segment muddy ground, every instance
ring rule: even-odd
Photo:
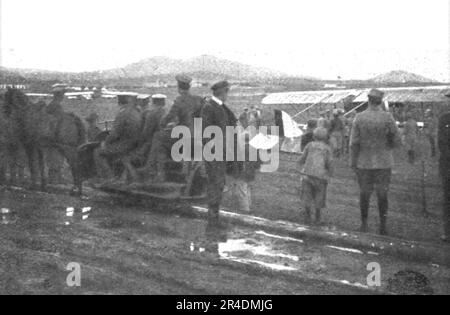
[[[203,220],[178,215],[172,212],[170,205],[157,207],[143,204],[131,205],[107,195],[97,194],[81,199],[66,195],[31,192],[23,190],[3,190],[1,194],[1,207],[10,211],[8,215],[3,217],[0,226],[0,294],[349,294],[385,293],[390,279],[396,272],[407,269],[419,271],[429,279],[434,293],[450,293],[450,271],[444,267],[404,261],[368,252],[330,246],[249,229],[229,226],[226,232],[208,234]],[[367,288],[367,264],[375,262],[381,265],[382,286],[378,288]],[[66,270],[68,264],[74,262],[81,266],[81,287],[68,287],[66,280],[70,271]]]

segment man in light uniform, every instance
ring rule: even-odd
[[[388,194],[391,178],[392,169],[394,164],[393,150],[401,145],[400,135],[393,116],[382,108],[384,93],[378,90],[374,89],[368,93],[369,105],[367,110],[357,115],[353,124],[350,143],[351,153],[351,166],[356,172],[360,189],[360,206],[362,223],[361,228],[362,232],[368,232],[368,214],[371,195],[375,189],[377,195],[380,219],[380,225],[379,232],[383,235],[387,235],[388,198]]]

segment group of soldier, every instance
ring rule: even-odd
[[[109,133],[103,138],[102,132],[98,127],[98,115],[94,113],[86,119],[88,126],[87,134],[89,142],[98,142],[100,145],[94,154],[95,164],[103,183],[127,181],[128,184],[150,184],[166,182],[165,164],[170,158],[172,146],[178,140],[172,138],[172,129],[176,126],[188,127],[194,145],[194,118],[202,118],[202,129],[212,126],[222,129],[223,144],[227,143],[227,127],[235,127],[239,124],[244,127],[255,126],[252,130],[257,130],[261,123],[261,111],[255,107],[245,109],[238,119],[226,104],[231,85],[225,80],[211,86],[212,96],[205,98],[190,93],[192,78],[185,75],[177,75],[177,81],[179,94],[169,111],[166,106],[166,95],[158,94],[151,97],[152,103],[150,107],[150,97],[139,98],[138,94],[126,93],[118,95],[118,103],[120,108]],[[403,143],[407,145],[409,162],[414,162],[415,156],[413,151],[409,146],[413,145],[417,124],[411,117],[406,117],[403,142],[394,117],[383,108],[383,92],[373,88],[368,95],[368,109],[355,117],[348,140],[350,152],[351,167],[355,170],[360,188],[361,231],[366,232],[368,228],[368,214],[371,195],[376,192],[380,218],[380,234],[387,235],[388,194],[394,162],[393,151]],[[426,135],[430,142],[432,156],[436,156],[439,148],[440,154],[440,170],[444,192],[444,208],[445,241],[450,240],[450,147],[450,112],[441,117],[438,125],[434,122],[436,119],[431,111],[427,111],[425,116]],[[222,159],[202,163],[203,175],[207,185],[207,195],[209,210],[209,226],[219,227],[219,209],[222,201],[227,175],[236,175],[237,164],[233,161],[227,161],[226,150],[222,150],[224,155]],[[345,151],[346,133],[341,111],[335,110],[332,120],[323,118],[313,125],[308,125],[309,130],[303,140],[312,139],[312,133],[316,127],[328,130],[328,142],[331,146],[333,155],[338,158]],[[64,90],[54,90],[54,100],[45,108],[50,115],[57,115],[62,111],[61,103],[64,97]],[[213,139],[202,139],[203,145]],[[302,147],[306,146],[306,141],[302,141]]]
[[[101,141],[101,146],[94,152],[94,158],[99,174],[102,178],[102,184],[114,183],[126,181],[131,187],[134,185],[162,183],[166,180],[165,167],[166,161],[170,159],[171,149],[176,140],[171,137],[172,129],[176,126],[183,126],[188,128],[192,138],[194,134],[194,118],[202,118],[202,127],[216,126],[220,128],[225,138],[227,126],[236,126],[238,120],[226,104],[230,87],[227,81],[219,81],[211,87],[212,94],[211,98],[204,98],[190,93],[192,78],[185,75],[177,75],[177,81],[179,94],[169,112],[166,107],[166,95],[159,94],[151,96],[152,104],[149,108],[147,102],[138,102],[138,94],[126,93],[118,95],[118,101],[120,108],[112,127],[105,139],[97,139],[101,133],[97,126],[98,115],[94,114],[88,117],[88,137],[90,141]],[[225,185],[226,174],[232,172],[233,165],[226,162],[226,156],[220,161],[204,162],[204,176],[207,183],[207,193],[209,208],[209,220],[210,226],[219,226],[219,210]],[[118,172],[116,166],[118,161],[122,167]],[[203,139],[204,142],[212,139]]]
[[[356,173],[360,191],[361,231],[366,233],[369,229],[368,220],[368,214],[371,196],[375,192],[377,196],[380,220],[379,233],[385,236],[388,232],[387,221],[389,204],[388,195],[394,163],[394,149],[398,148],[403,144],[407,152],[408,160],[412,165],[417,158],[418,124],[410,113],[406,113],[402,133],[398,128],[397,123],[392,114],[383,107],[384,92],[373,88],[368,95],[368,108],[354,118],[350,128],[349,147],[351,166]],[[430,144],[431,157],[435,157],[437,153],[436,142],[440,152],[440,174],[443,182],[444,200],[443,210],[444,232],[443,240],[447,242],[450,240],[450,189],[449,185],[450,179],[450,113],[444,114],[437,124],[437,118],[429,108],[425,114],[424,133]],[[332,149],[334,157],[339,157],[341,153],[340,146],[344,132],[344,125],[341,119],[342,113],[336,110],[332,121],[323,117],[318,121],[309,121],[307,132],[302,142],[302,152],[308,142],[313,140],[313,133],[316,128],[322,128],[328,131],[328,143]],[[446,96],[450,97],[450,93]]]

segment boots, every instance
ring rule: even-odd
[[[387,222],[387,216],[385,215],[381,215],[380,218],[380,223],[379,234],[383,236],[387,236],[388,235]]]
[[[362,218],[362,222],[361,226],[359,230],[359,232],[363,233],[367,233],[369,230],[368,223],[368,219],[366,218]]]

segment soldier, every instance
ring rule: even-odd
[[[219,139],[215,138],[217,146],[221,142],[225,147],[226,141],[226,126],[236,126],[237,120],[234,114],[225,104],[227,100],[230,87],[228,81],[221,81],[212,86],[213,95],[211,99],[207,101],[202,111],[203,129],[212,126],[219,127],[222,131],[223,135],[223,139]],[[224,156],[220,161],[210,161],[206,162],[206,169],[208,180],[208,205],[209,209],[208,216],[208,225],[210,228],[219,227],[219,211],[223,196],[223,192],[225,185],[227,170],[230,170],[229,165],[234,162],[230,162],[227,166],[226,155],[226,149],[224,146],[223,150]],[[210,138],[203,141],[209,142]]]
[[[66,91],[66,87],[62,85],[55,85],[53,88],[53,98],[49,105],[46,108],[46,112],[51,115],[56,116],[62,113],[63,112],[63,108],[62,103],[64,100],[65,95]]]
[[[137,105],[141,112],[145,115],[146,112],[149,111],[150,99],[150,95],[139,95],[137,101]]]
[[[344,123],[342,120],[342,111],[337,109],[333,111],[333,119],[330,125],[330,144],[333,151],[334,157],[339,158],[343,152],[343,148],[345,129]]]
[[[425,133],[430,143],[431,155],[432,158],[436,157],[436,145],[437,123],[436,118],[435,116],[431,109],[427,109],[425,113]]]
[[[249,110],[246,106],[246,108],[244,108],[244,112],[239,116],[239,121],[241,126],[245,129],[249,126]]]
[[[163,127],[172,127],[176,125],[187,126],[191,131],[191,135],[195,134],[194,133],[194,118],[200,118],[201,110],[204,104],[204,99],[199,96],[191,94],[190,91],[192,79],[189,76],[183,75],[176,76],[178,87],[179,96],[176,99],[171,109],[166,117],[164,118],[162,123]]]
[[[194,118],[200,118],[202,108],[204,104],[204,98],[190,93],[190,91],[192,80],[189,76],[181,74],[176,76],[179,94],[167,116],[163,119],[162,126],[169,129],[177,125],[181,126],[185,126],[189,128],[191,133],[192,155],[194,151],[193,146],[196,145],[194,139]],[[192,161],[185,161],[183,164],[183,171],[186,176],[189,172],[193,165]],[[169,142],[173,144],[173,140]]]
[[[144,160],[145,164],[143,168],[139,169],[139,173],[143,175],[144,178],[160,182],[165,180],[164,162],[167,157],[167,152],[170,148],[168,146],[166,141],[164,141],[166,133],[164,133],[161,127],[162,121],[166,114],[166,102],[167,96],[162,94],[152,95],[152,107],[144,113],[144,125],[141,137],[141,145],[137,153],[138,159]]]
[[[408,160],[409,164],[414,164],[416,160],[416,156],[418,137],[418,126],[417,122],[413,117],[411,113],[407,113],[406,116],[406,121],[404,125],[404,144],[407,152]]]
[[[62,183],[63,180],[62,175],[62,169],[64,165],[64,158],[57,149],[50,148],[46,150],[46,163],[48,167],[48,172],[49,182],[55,184]],[[54,118],[51,121],[51,130],[56,130],[58,122],[63,118],[61,116],[64,112],[62,103],[63,103],[65,97],[66,89],[65,85],[55,85],[53,88],[53,98],[49,105],[46,108],[46,112]]]
[[[97,140],[97,136],[101,133],[101,129],[98,126],[98,119],[99,117],[97,113],[91,113],[86,119],[86,121],[88,124],[87,134],[88,142],[94,142]]]
[[[443,241],[450,242],[450,112],[448,112],[439,119],[438,132],[438,145],[440,153],[440,173],[442,180],[444,195],[443,209],[444,231]],[[450,92],[445,96],[450,97]]]
[[[118,95],[118,101],[120,108],[120,110],[116,117],[110,134],[102,145],[102,146],[95,154],[98,165],[101,169],[106,178],[110,180],[114,178],[114,173],[112,168],[114,163],[118,161],[122,162],[131,177],[136,177],[134,169],[131,165],[128,156],[131,151],[135,149],[140,138],[140,134],[142,129],[142,117],[140,111],[137,109],[136,104],[137,95],[132,93],[128,93],[124,94]]]
[[[384,93],[378,90],[374,89],[368,93],[369,102],[369,106],[367,110],[357,115],[353,124],[350,143],[351,151],[351,166],[356,172],[360,189],[360,205],[362,222],[361,231],[368,232],[368,214],[371,196],[375,188],[377,194],[380,219],[380,227],[379,231],[381,235],[387,235],[388,195],[392,170],[394,164],[393,149],[401,145],[401,141],[398,129],[395,121],[392,115],[382,109]]]

